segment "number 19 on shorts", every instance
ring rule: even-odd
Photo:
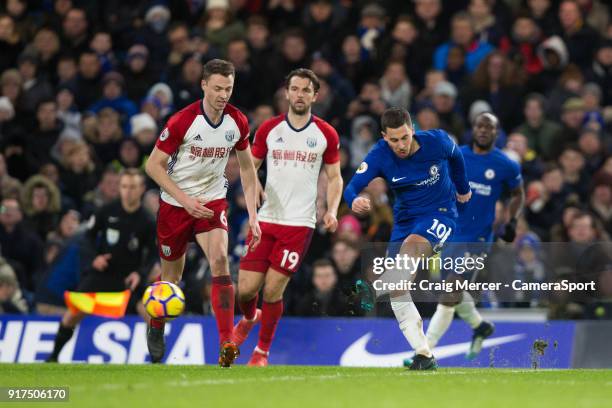
[[[296,252],[290,252],[289,250],[285,249],[283,251],[283,258],[282,258],[280,266],[287,269],[294,270],[298,264],[299,262],[299,254]]]

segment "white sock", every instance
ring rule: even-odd
[[[483,319],[478,311],[475,306],[475,302],[471,295],[467,291],[463,291],[463,298],[462,302],[455,307],[455,309],[460,318],[470,325],[473,330],[482,323]]]
[[[436,346],[438,342],[448,329],[452,322],[455,311],[455,307],[438,304],[435,312],[430,321],[426,335],[429,347],[432,349]]]
[[[416,307],[408,294],[391,299],[391,306],[394,313],[399,324],[400,329],[404,335],[411,347],[415,350],[416,354],[421,354],[431,358],[432,354],[423,331],[423,323],[420,315]]]

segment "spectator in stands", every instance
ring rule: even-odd
[[[538,56],[542,63],[543,69],[539,74],[531,76],[528,83],[529,89],[535,92],[544,93],[548,93],[556,84],[560,76],[563,72],[569,61],[569,57],[567,49],[562,39],[557,36],[552,36],[541,43],[537,50]]]
[[[37,126],[32,132],[27,134],[25,138],[25,156],[29,175],[37,172],[41,166],[51,160],[51,150],[58,140],[64,124],[59,120],[57,108],[57,104],[54,99],[48,99],[40,102],[37,108],[36,116]]]
[[[407,77],[412,84],[419,88],[423,87],[426,68],[430,63],[430,56],[424,48],[420,36],[419,30],[415,21],[411,16],[405,15],[401,15],[397,19],[390,35],[377,45],[379,55],[377,57],[377,64],[381,66],[387,65],[391,60],[400,61],[403,65]]]
[[[603,143],[600,132],[586,128],[581,131],[578,142],[578,146],[585,160],[585,170],[588,175],[593,175],[601,168],[607,155],[606,148]]]
[[[563,127],[559,141],[561,142],[555,145],[553,157],[558,157],[561,148],[568,143],[576,143],[578,140],[580,130],[585,116],[585,108],[584,101],[580,98],[571,97],[565,102],[562,107],[561,122],[562,120]]]
[[[89,146],[84,142],[75,142],[65,151],[60,172],[60,177],[62,181],[62,193],[66,195],[75,205],[77,209],[81,209],[85,195],[96,186],[97,176],[95,172],[96,168],[91,155]]]
[[[389,106],[399,107],[408,110],[410,109],[410,104],[412,96],[412,89],[403,64],[399,59],[394,61],[391,61],[387,64],[383,75],[380,81],[380,85],[383,101]]]
[[[496,115],[500,120],[500,126],[507,131],[515,128],[519,123],[520,118],[519,113],[521,112],[514,108],[519,105],[522,98],[522,87],[515,68],[512,62],[507,59],[502,53],[495,51],[486,56],[479,65],[472,77],[472,84],[463,92],[462,99],[466,110],[475,100],[483,100],[487,101]]]
[[[155,81],[153,71],[148,63],[149,57],[149,52],[147,48],[144,44],[135,44],[130,47],[126,56],[125,64],[121,70],[122,75],[125,80],[125,92],[127,97],[134,102],[140,102],[145,96],[148,90]]]
[[[69,129],[80,134],[81,130],[81,123],[82,115],[76,107],[75,100],[74,87],[69,83],[65,83],[58,86],[56,92],[57,117],[63,124],[65,129]]]
[[[0,72],[3,72],[8,69],[15,66],[18,57],[23,48],[23,45],[21,37],[15,27],[14,20],[8,15],[0,15],[0,53],[3,57],[0,60]]]
[[[603,92],[602,97],[602,105],[607,106],[612,105],[612,39],[608,38],[601,41],[596,51],[595,58],[592,62],[592,64],[586,72],[587,79],[598,84]]]
[[[27,113],[33,114],[38,106],[43,100],[53,97],[53,90],[49,82],[40,76],[38,70],[39,61],[37,55],[32,51],[27,50],[20,54],[17,62],[19,71],[23,81],[23,87],[20,99],[20,107]]]
[[[468,7],[468,12],[474,23],[474,30],[478,41],[482,43],[487,43],[492,45],[498,47],[500,43],[505,37],[504,33],[505,29],[496,18],[492,9],[493,2],[489,0],[470,0]]]
[[[87,118],[84,122],[84,135],[86,139],[92,146],[96,156],[103,164],[107,164],[117,157],[120,143],[123,138],[123,132],[121,127],[119,114],[113,108],[108,107],[101,110],[96,116]]]
[[[106,108],[110,108],[119,114],[121,118],[121,122],[129,129],[129,119],[138,112],[137,106],[128,97],[124,95],[125,85],[125,81],[122,75],[117,72],[108,72],[102,79],[102,98],[92,105],[88,110],[97,114]]]
[[[208,0],[206,4],[206,10],[200,22],[200,26],[204,29],[207,38],[213,46],[220,50],[224,55],[228,42],[234,38],[239,38],[243,36],[245,31],[244,25],[238,20],[234,20],[232,11],[230,9],[229,0]]]
[[[553,121],[546,119],[544,112],[546,109],[546,99],[541,94],[533,93],[526,97],[523,112],[526,121],[518,127],[516,131],[526,136],[528,141],[529,148],[532,149],[545,160],[549,160],[553,158],[555,147],[560,142],[561,132],[561,127]]]
[[[599,218],[609,237],[612,236],[612,175],[601,173],[593,177],[592,186],[589,203],[589,207],[593,214]]]
[[[294,311],[298,316],[319,317],[348,316],[350,310],[347,298],[339,289],[337,285],[338,279],[332,263],[326,259],[319,259],[313,263],[312,280],[313,289],[302,296]]]
[[[100,180],[94,190],[87,193],[84,198],[84,205],[81,212],[86,219],[102,207],[118,199],[119,197],[119,172],[114,166],[107,166],[101,176]]]
[[[559,158],[559,164],[563,173],[564,184],[569,194],[577,194],[581,202],[586,202],[589,188],[588,183],[588,177],[584,170],[585,160],[577,145],[566,145]]]
[[[101,97],[101,64],[95,52],[89,50],[82,53],[79,58],[78,69],[78,74],[75,83],[75,88],[76,104],[79,109],[83,110],[89,107]]]
[[[578,4],[575,0],[563,0],[560,5],[558,15],[561,27],[560,35],[567,46],[569,53],[569,57],[571,62],[578,65],[582,69],[587,69],[591,64],[593,59],[595,48],[599,42],[599,35],[584,19]]]
[[[508,135],[508,138],[505,150],[509,157],[514,158],[512,154],[516,155],[516,159],[521,165],[521,171],[525,184],[536,180],[541,177],[543,169],[543,165],[542,161],[535,151],[529,147],[527,137],[522,133],[517,131]]]
[[[33,175],[25,184],[22,191],[22,195],[23,211],[25,215],[24,226],[29,230],[37,233],[40,240],[44,242],[51,231],[55,229],[59,221],[59,215],[61,207],[60,191],[52,181],[41,175]]]
[[[514,22],[511,35],[507,40],[502,40],[499,47],[517,67],[521,75],[527,77],[539,74],[543,68],[542,62],[537,53],[537,47],[542,39],[541,29],[536,24],[534,20],[528,16],[519,16]]]
[[[58,62],[60,50],[60,39],[58,33],[51,29],[52,28],[42,27],[35,35],[32,45],[36,51],[39,59],[39,63],[38,70],[41,77],[48,81],[55,81],[56,67]]]
[[[65,15],[62,22],[63,36],[62,40],[64,48],[75,55],[81,55],[89,46],[89,22],[85,10],[80,8],[71,8]]]
[[[534,181],[528,185],[526,197],[526,219],[533,230],[541,239],[545,241],[549,239],[549,232],[554,223],[561,218],[562,212],[567,201],[568,193],[564,185],[563,174],[560,168],[555,165],[549,165],[544,169],[541,181]]]
[[[152,151],[154,145],[158,135],[157,133],[158,129],[154,119],[147,113],[140,113],[132,117],[130,121],[132,136],[138,143],[143,152],[148,153]]]
[[[23,298],[23,294],[19,286],[19,282],[13,269],[5,260],[0,258],[0,314],[6,313],[17,314],[24,314],[28,312],[29,307],[27,301]]]
[[[36,284],[36,278],[41,269],[43,257],[42,252],[43,247],[42,242],[35,233],[30,231],[23,223],[23,216],[21,208],[18,201],[12,198],[4,198],[1,203],[0,210],[0,246],[2,255],[12,267],[15,271],[19,280],[21,288],[29,292],[33,292]]]
[[[448,54],[453,46],[460,46],[465,52],[465,67],[469,73],[473,73],[481,62],[493,49],[491,45],[485,42],[480,42],[475,36],[474,23],[470,15],[464,12],[459,12],[453,16],[451,23],[451,41],[445,43],[441,45],[435,50],[434,59],[434,69],[443,70],[446,68]]]
[[[461,115],[457,112],[456,101],[458,95],[456,87],[451,83],[447,81],[441,81],[435,86],[432,98],[432,104],[438,115],[440,122],[440,127],[448,132],[457,139],[464,134],[465,124]]]

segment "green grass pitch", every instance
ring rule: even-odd
[[[412,372],[398,369],[284,366],[273,366],[266,368],[252,368],[237,366],[229,369],[207,366],[43,364],[0,364],[0,386],[32,387],[37,386],[69,386],[69,403],[11,403],[10,406],[97,407],[146,407],[150,408],[165,407],[283,407],[416,407],[488,407],[539,407],[603,407],[612,405],[612,370],[534,370],[445,368],[434,372]]]

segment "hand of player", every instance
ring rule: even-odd
[[[505,225],[503,235],[500,237],[503,241],[508,242],[513,242],[516,237],[516,230],[517,220],[513,218]]]
[[[251,235],[251,239],[248,246],[248,250],[251,251],[255,250],[259,244],[261,239],[261,231],[259,223],[257,219],[255,218],[249,218],[249,224]]]
[[[204,206],[208,202],[202,198],[188,197],[183,204],[183,206],[188,213],[195,218],[202,219],[208,219],[214,216],[214,211]]]
[[[328,212],[324,215],[323,220],[325,229],[333,234],[336,230],[338,225],[338,222],[335,214],[330,213],[332,212]]]
[[[461,194],[457,193],[456,196],[458,202],[461,203],[467,203],[471,198],[472,194],[471,190],[467,192],[469,193],[463,194]]]
[[[125,279],[125,284],[132,292],[139,284],[141,279],[140,275],[136,272],[134,271],[129,274]]]
[[[101,272],[105,270],[108,266],[109,260],[110,260],[112,256],[110,253],[105,253],[107,254],[102,254],[97,256],[92,263],[93,268]]]
[[[364,215],[368,214],[371,209],[370,201],[368,198],[364,197],[357,197],[353,202],[351,207],[352,211],[359,215]]]

